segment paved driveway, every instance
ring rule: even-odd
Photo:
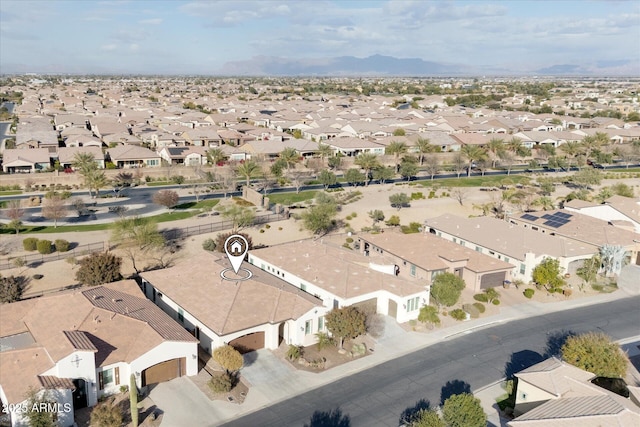
[[[149,396],[156,405],[156,407],[164,412],[162,423],[162,427],[209,426],[218,424],[211,421],[219,419],[212,403],[195,385],[191,380],[186,377],[180,377],[167,382],[159,383],[150,391]]]

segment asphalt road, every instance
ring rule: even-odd
[[[301,426],[309,424],[315,414],[316,426],[342,425],[352,427],[399,426],[402,412],[427,401],[433,406],[440,404],[441,397],[466,390],[471,391],[500,380],[507,373],[517,372],[541,360],[544,354],[554,353],[562,336],[569,332],[602,331],[616,340],[640,334],[640,296],[511,322],[461,335],[393,360],[232,421],[224,426],[257,426],[266,427]],[[317,423],[332,410],[341,410],[343,424]]]

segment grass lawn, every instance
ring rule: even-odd
[[[272,194],[268,195],[270,203],[274,203],[278,204],[289,205],[313,199],[317,191],[303,191],[299,193],[284,193]]]
[[[427,187],[431,187],[435,184],[441,187],[477,187],[498,186],[506,180],[510,181],[512,184],[528,184],[530,181],[530,177],[518,175],[502,176],[478,176],[468,177],[461,175],[461,178],[454,178],[440,179],[432,181],[420,181],[420,185]]]
[[[9,190],[7,191],[0,191],[0,196],[6,196],[19,195],[23,193],[21,190]]]
[[[175,183],[167,181],[156,181],[152,182],[147,182],[146,185],[150,187],[160,186],[175,185]]]

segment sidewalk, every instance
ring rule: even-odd
[[[217,425],[225,421],[245,415],[348,376],[463,333],[467,333],[492,325],[563,310],[616,300],[628,296],[624,291],[556,303],[542,303],[534,301],[503,308],[498,315],[486,318],[463,322],[451,327],[426,333],[414,332],[396,333],[379,341],[373,354],[336,367],[320,374],[288,369],[282,366],[285,362],[278,359],[268,350],[258,350],[256,360],[242,372],[252,384],[246,399],[242,405],[238,405],[220,401],[210,402],[207,412],[207,423]],[[502,421],[494,399],[504,393],[499,382],[475,391],[480,399],[492,425],[498,426],[505,425],[506,419]],[[171,408],[171,403],[166,392],[159,393],[156,397],[152,391],[152,399],[161,407],[165,402],[170,404],[165,408]],[[168,426],[172,426],[172,418],[172,410],[167,410],[164,421]],[[193,413],[193,421],[197,422],[198,415]],[[179,422],[186,422],[185,418],[181,418]],[[190,382],[186,377],[181,379]]]

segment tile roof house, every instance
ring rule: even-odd
[[[463,218],[453,215],[447,214],[425,221],[425,231],[447,240],[511,264],[512,268],[512,278],[530,282],[533,269],[546,257],[551,257],[560,261],[560,266],[566,271],[571,271],[582,265],[583,260],[588,259],[598,252],[598,247],[592,244],[559,237],[528,228],[518,227],[505,221],[490,217]]]
[[[58,150],[58,158],[60,165],[64,168],[71,167],[75,160],[76,153],[85,153],[92,154],[99,168],[105,168],[105,160],[104,155],[101,148],[93,146],[84,146],[80,147],[60,147]]]
[[[107,150],[110,160],[119,168],[157,167],[161,166],[160,156],[156,153],[146,148],[132,145],[120,145]]]
[[[420,307],[429,302],[429,290],[424,281],[407,276],[402,278],[396,276],[396,265],[390,260],[374,260],[359,253],[320,241],[304,240],[302,241],[253,250],[249,254],[249,263],[265,271],[280,277],[293,286],[318,297],[322,302],[324,310],[345,306],[370,304],[375,307],[377,313],[388,315],[401,323],[417,318]]]
[[[604,203],[600,204],[594,203],[576,203],[581,201],[575,200],[565,203],[564,208],[569,212],[575,212],[602,220],[611,222],[614,221],[620,227],[628,228],[636,233],[640,233],[640,199],[620,196],[616,195],[606,199]],[[627,227],[623,226],[626,221]]]
[[[158,151],[159,156],[169,164],[172,165],[184,165],[188,166],[203,165],[207,164],[207,156],[205,147],[197,146],[185,146],[183,147],[165,147]]]
[[[476,291],[491,287],[502,286],[506,280],[511,280],[511,271],[514,267],[506,260],[498,259],[466,247],[460,244],[447,241],[427,232],[407,235],[396,232],[386,232],[382,234],[358,235],[359,249],[372,260],[383,259],[391,259],[393,263],[398,266],[397,272],[399,277],[416,278],[428,284],[440,273],[447,272],[456,274],[463,278],[469,287]]]
[[[197,339],[147,299],[133,280],[128,280],[4,305],[0,313],[0,397],[3,404],[21,404],[30,388],[42,392],[46,389],[52,390],[51,397],[61,404],[58,418],[60,425],[71,426],[74,422],[74,410],[95,405],[100,397],[118,392],[121,385],[128,385],[130,376],[134,375],[138,388],[184,375],[195,375],[197,371]],[[25,421],[19,412],[12,412],[12,426],[24,426]]]
[[[596,376],[588,372],[568,364],[556,358],[552,357],[515,374],[517,381],[516,397],[514,413],[516,418],[508,423],[508,427],[570,427],[574,426],[593,427],[609,426],[632,427],[640,425],[640,408],[636,401],[619,395],[592,383]]]
[[[200,339],[200,346],[208,352],[227,343],[244,352],[263,348],[276,349],[283,340],[290,344],[305,345],[313,343],[316,332],[325,330],[321,318],[326,312],[319,299],[287,283],[285,277],[267,272],[245,263],[241,266],[252,274],[247,280],[226,280],[221,277],[222,271],[231,267],[228,259],[221,254],[203,253],[194,259],[171,268],[141,273],[143,290],[147,297]],[[316,329],[309,327],[314,323],[321,325]]]
[[[46,148],[34,148],[30,149],[4,149],[3,166],[3,173],[33,173],[47,169],[51,164],[51,160],[49,150]]]

